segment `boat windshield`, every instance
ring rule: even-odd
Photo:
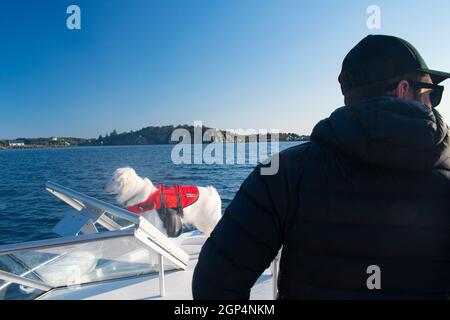
[[[33,299],[53,289],[67,287],[75,287],[93,283],[156,273],[163,273],[170,270],[185,269],[189,256],[168,238],[143,218],[139,218],[133,226],[125,229],[68,236],[45,240],[10,245],[0,246],[0,300]]]

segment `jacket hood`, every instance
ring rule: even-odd
[[[395,169],[418,171],[427,171],[445,164],[446,168],[450,159],[450,143],[447,126],[438,111],[429,109],[419,102],[385,97],[378,97],[350,106],[342,107],[333,112],[330,117],[319,122],[312,131],[311,140],[327,145],[349,156],[370,164]]]

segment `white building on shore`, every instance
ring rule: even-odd
[[[26,144],[22,141],[9,141],[9,146],[12,147],[24,147],[25,145]]]

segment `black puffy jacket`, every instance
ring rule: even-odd
[[[193,276],[193,295],[195,299],[247,299],[254,283],[282,248],[278,286],[280,299],[404,299],[447,298],[450,293],[450,143],[447,126],[436,110],[430,111],[417,102],[381,97],[336,110],[329,118],[319,122],[314,129],[309,143],[286,150],[280,154],[280,169],[275,176],[262,176],[258,167],[244,182],[202,250]],[[370,290],[366,282],[371,275],[368,266],[379,266],[381,289]]]

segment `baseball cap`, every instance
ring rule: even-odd
[[[414,46],[405,40],[397,37],[385,35],[369,35],[358,43],[347,55],[344,60],[342,66],[342,70],[339,76],[339,80],[343,94],[352,89],[368,85],[375,82],[386,80],[406,74],[417,72],[425,73],[430,75],[434,84],[438,84],[448,78],[450,78],[450,73],[433,70],[429,69],[423,58]]]

